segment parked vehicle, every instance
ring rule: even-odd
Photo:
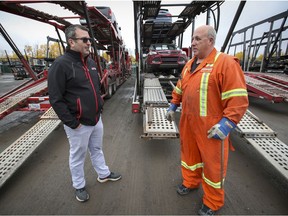
[[[121,27],[119,26],[117,20],[116,22],[116,18],[113,12],[110,7],[104,6],[96,6],[95,8],[101,12],[113,25],[118,34],[118,35],[121,40]],[[86,22],[85,18],[81,18],[80,21],[81,24],[84,25],[86,24]]]
[[[118,31],[118,24],[116,20],[116,18],[113,12],[110,7],[104,6],[97,6],[96,8],[108,19],[109,19],[112,24],[113,24],[114,28]]]
[[[184,66],[188,60],[186,53],[182,50],[178,48],[177,48],[175,44],[152,44],[149,48],[145,65],[146,72],[151,73],[159,72],[163,72],[168,74],[175,73],[175,72],[180,73]]]
[[[171,24],[172,22],[172,16],[168,9],[160,9],[156,18],[150,18],[146,20],[146,23],[150,22],[162,24],[163,23]]]

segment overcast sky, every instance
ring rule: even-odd
[[[47,43],[46,37],[58,38],[54,28],[50,25],[25,18],[0,11],[0,22],[10,36],[21,52],[23,52],[25,44],[33,46]],[[254,1],[248,0],[243,10],[235,29],[238,30],[247,26],[288,10],[288,1]],[[122,36],[127,47],[131,51],[135,49],[134,34],[133,9],[133,4],[132,0],[123,0],[105,1],[86,1],[89,6],[110,6],[115,15],[118,22],[122,29]],[[237,0],[225,1],[221,7],[220,27],[217,35],[216,48],[220,49],[222,46],[240,2]],[[27,5],[34,8],[60,17],[72,15],[72,13],[66,11],[63,14],[63,9],[57,5],[46,3],[39,4],[31,4]],[[4,38],[0,34],[0,54],[6,50],[10,54],[12,50]],[[190,46],[191,36],[191,28],[188,28],[184,34],[183,47],[187,47]],[[167,7],[172,15],[178,15],[183,9],[183,7]],[[161,4],[184,3],[188,3],[192,1],[163,0]],[[202,24],[205,24],[205,16],[203,15],[196,18],[196,27]],[[73,23],[79,23],[78,19],[68,20]],[[61,34],[64,40],[64,35],[62,32]],[[268,26],[264,31],[269,30]],[[261,29],[260,33],[264,33]],[[172,19],[175,21],[176,17]]]

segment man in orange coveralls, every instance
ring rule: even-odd
[[[170,121],[174,120],[174,112],[182,101],[182,110],[180,122],[181,160],[181,168],[183,180],[182,184],[178,186],[177,191],[180,195],[185,195],[202,184],[204,194],[202,206],[198,212],[201,215],[212,215],[224,205],[224,190],[221,183],[225,179],[227,167],[229,143],[228,139],[229,133],[241,119],[248,107],[248,101],[246,85],[243,72],[240,67],[238,59],[223,53],[218,52],[214,47],[216,37],[216,33],[213,27],[204,25],[195,30],[192,40],[192,47],[194,56],[184,67],[181,74],[181,77],[172,93],[173,99],[165,117]],[[224,159],[223,176],[221,173],[221,145],[222,139],[224,142]]]

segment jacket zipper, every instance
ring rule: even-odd
[[[96,104],[95,102],[96,108],[96,112],[98,112],[98,100],[96,91],[91,77],[87,66],[86,64],[87,63],[83,61],[83,57],[82,59],[82,62],[84,66],[83,67],[85,73],[87,78],[88,78],[93,90],[95,100]],[[97,115],[96,117],[96,123],[98,120]]]

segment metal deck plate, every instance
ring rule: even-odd
[[[248,75],[250,74],[259,76],[270,77],[274,79],[276,79],[286,82],[288,82],[288,76],[285,74],[274,73],[270,73],[254,72],[246,72],[244,73]]]
[[[143,103],[146,105],[152,104],[157,105],[157,104],[162,106],[164,105],[168,106],[168,101],[164,93],[162,88],[145,88],[144,91],[144,96]]]
[[[22,164],[52,131],[60,124],[61,120],[41,120],[36,124],[28,131],[12,144],[0,154],[0,187],[5,183]]]
[[[41,119],[59,119],[57,115],[52,107],[50,107],[41,117]]]
[[[256,150],[266,158],[283,176],[288,180],[288,146],[276,137],[272,137],[274,138],[264,138],[266,139],[260,138],[247,138],[248,142],[252,144]]]
[[[178,138],[179,136],[179,132],[177,126],[175,122],[171,122],[171,124],[167,119],[166,121],[165,115],[167,111],[167,108],[153,108],[153,114],[152,123],[148,124],[148,114],[147,109],[145,110],[144,121],[144,134],[141,138],[152,138],[156,139],[167,138]]]
[[[168,106],[168,101],[158,78],[145,78],[144,83],[144,87],[143,104],[146,106],[152,104],[154,105],[152,106]]]
[[[242,118],[240,122],[237,124],[237,128],[236,128],[239,133],[246,136],[247,137],[274,137],[276,136],[275,132],[264,123],[262,122],[254,115],[248,110]]]
[[[145,78],[144,83],[144,88],[148,88],[151,87],[155,88],[157,87],[161,88],[161,86],[160,82],[158,78]]]
[[[277,96],[287,97],[287,91],[282,88],[278,88],[277,86],[269,84],[269,83],[259,80],[249,76],[245,75],[245,77],[246,83],[262,91],[272,95]]]

